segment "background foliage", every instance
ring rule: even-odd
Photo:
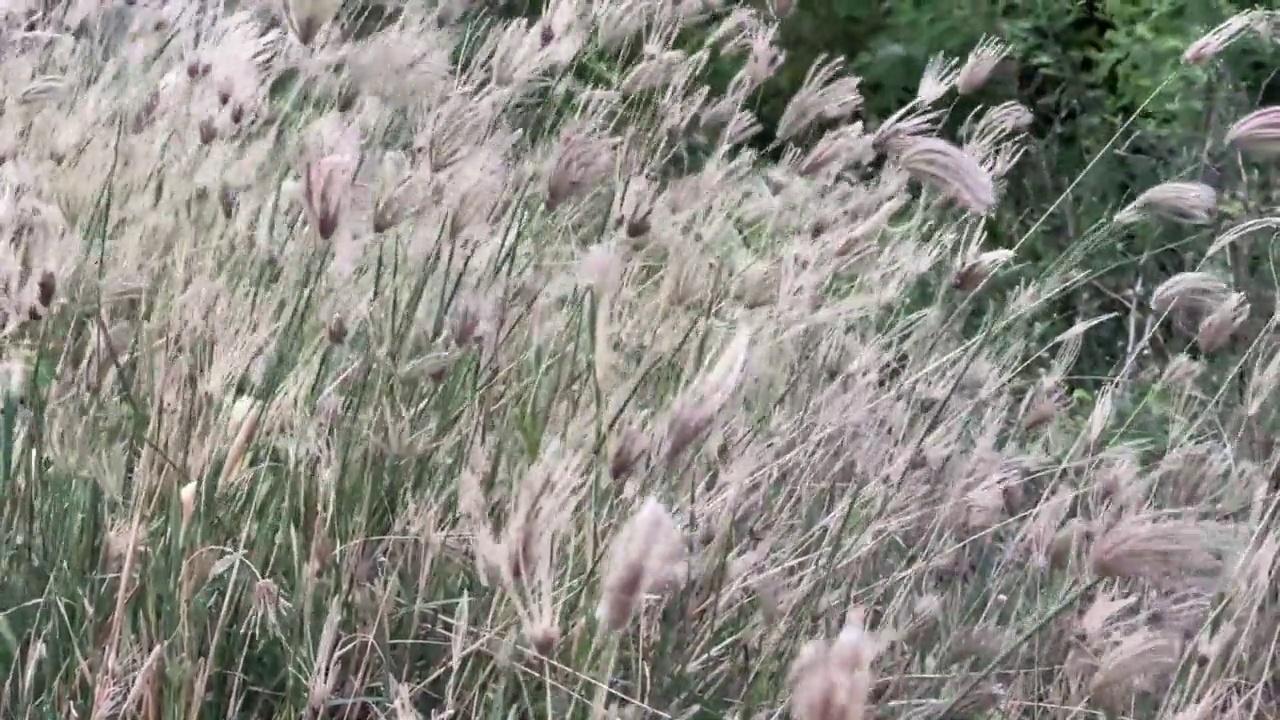
[[[1080,318],[1114,311],[1122,321],[1131,309],[1134,292],[1190,267],[1210,244],[1212,233],[1175,238],[1161,228],[1119,232],[1106,221],[1142,190],[1169,179],[1202,179],[1220,187],[1229,184],[1229,152],[1207,143],[1211,128],[1229,120],[1212,115],[1280,102],[1280,84],[1264,40],[1241,41],[1208,83],[1208,69],[1181,64],[1181,53],[1202,33],[1255,3],[1232,0],[1094,0],[1074,3],[1055,0],[968,0],[949,3],[864,0],[742,2],[784,15],[778,45],[787,52],[782,68],[757,93],[757,111],[764,130],[754,143],[761,151],[777,148],[772,131],[815,59],[840,56],[862,81],[865,121],[875,124],[912,98],[925,65],[938,54],[962,58],[986,35],[1013,45],[1011,63],[974,97],[958,99],[950,117],[957,123],[981,103],[1016,99],[1034,111],[1036,118],[1030,155],[1014,172],[991,229],[992,239],[1013,242],[1028,236],[1018,255],[1034,274],[1046,271],[1088,235],[1092,255],[1082,269],[1093,278],[1078,291],[1062,296],[1040,332],[1046,338],[1059,334]],[[1113,339],[1083,349],[1076,381],[1087,388],[1114,372],[1123,359],[1128,330],[1121,321],[1099,330]],[[719,58],[707,70],[711,86],[722,88],[740,67],[742,58]],[[521,1],[494,5],[489,11],[501,16],[538,16],[538,3]],[[689,37],[685,44],[698,47],[703,37]],[[1046,198],[1062,198],[1054,207],[1047,206]]]

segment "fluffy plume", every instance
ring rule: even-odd
[[[552,165],[547,177],[545,203],[547,208],[553,210],[569,200],[589,192],[605,179],[613,169],[614,148],[616,143],[610,139],[597,136],[582,130],[572,130],[564,132],[556,149]]]
[[[348,205],[352,183],[355,173],[355,158],[344,155],[330,155],[308,163],[304,171],[303,195],[308,216],[315,230],[322,239],[329,240],[334,237]]]
[[[1266,12],[1261,10],[1249,10],[1234,16],[1194,42],[1186,49],[1182,57],[1183,62],[1190,64],[1204,63],[1218,55],[1232,43],[1256,27],[1261,28],[1266,26]]]
[[[1237,121],[1228,131],[1225,138],[1225,142],[1246,153],[1268,157],[1280,154],[1280,106],[1268,106],[1255,111]]]
[[[310,45],[322,28],[332,20],[342,5],[341,0],[284,0],[284,14],[290,29],[301,44]]]
[[[1220,349],[1248,316],[1251,309],[1243,294],[1231,291],[1225,282],[1207,272],[1186,272],[1174,275],[1157,287],[1152,296],[1151,305],[1158,312],[1168,314],[1179,329],[1195,338],[1207,352]]]
[[[996,205],[996,192],[992,177],[971,155],[947,141],[934,137],[911,136],[897,140],[897,160],[914,178],[933,187],[945,196],[953,199],[975,214],[986,214]]]
[[[596,615],[606,630],[616,631],[625,627],[637,613],[646,595],[661,591],[677,581],[684,563],[685,540],[675,520],[659,501],[650,497],[618,532],[611,544],[610,555],[601,590],[601,598]]]
[[[871,665],[882,650],[885,641],[865,628],[865,611],[858,607],[850,612],[844,628],[833,641],[815,640],[805,644],[792,664],[788,677],[792,692],[791,706],[793,715],[799,720],[862,720],[869,717],[868,700],[874,680]]]
[[[1008,45],[997,39],[985,36],[970,53],[958,74],[956,81],[957,90],[962,95],[976,92],[986,85],[993,73],[1010,53],[1011,49]]]
[[[998,249],[984,252],[965,263],[956,271],[952,283],[954,288],[962,292],[971,292],[979,287],[997,270],[1011,261],[1014,257],[1014,253],[1007,249]]]
[[[1148,189],[1115,216],[1115,222],[1123,224],[1133,223],[1150,217],[1158,217],[1185,224],[1208,224],[1214,220],[1217,208],[1217,191],[1204,183],[1192,182],[1167,182]]]
[[[1133,517],[1123,520],[1103,534],[1095,543],[1090,554],[1090,567],[1101,577],[1142,578],[1167,588],[1174,589],[1216,582],[1225,565],[1227,554],[1235,551],[1232,542],[1235,536],[1230,527],[1187,520],[1163,520],[1152,518]]]
[[[751,338],[751,331],[745,327],[740,329],[715,363],[676,399],[670,412],[666,436],[666,455],[668,459],[676,457],[706,431],[741,382],[745,370]]]

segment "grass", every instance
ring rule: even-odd
[[[696,18],[688,4],[563,4],[535,24],[490,22],[407,6],[368,37],[348,38],[317,2],[268,9],[116,8],[107,19],[84,4],[7,20],[2,84],[14,88],[0,116],[6,382],[0,422],[0,715],[7,717],[275,718],[796,717],[801,718],[1269,717],[1277,713],[1273,412],[1273,320],[1254,327],[1262,277],[1219,259],[1240,243],[1226,218],[1200,275],[1166,279],[1156,304],[1135,291],[1126,363],[1093,396],[1065,390],[1076,355],[1103,318],[1086,318],[1047,344],[1034,331],[1046,300],[1090,280],[1089,255],[1115,228],[1097,228],[1041,277],[1024,277],[1016,257],[1031,235],[1001,249],[986,242],[986,214],[1028,143],[1015,105],[976,117],[967,137],[937,141],[957,67],[933,65],[921,98],[876,129],[849,122],[857,81],[826,65],[794,103],[790,162],[770,166],[749,151],[751,87],[770,72],[769,16],[751,10]],[[743,71],[725,96],[706,95],[699,81],[711,48],[668,51],[682,26],[720,23],[710,42],[745,54]],[[1168,191],[1124,212],[1127,222],[1220,217]],[[997,53],[988,42],[964,70],[968,88]],[[1181,326],[1185,348],[1158,344],[1158,327]],[[1268,149],[1266,136],[1231,139],[1249,153]]]

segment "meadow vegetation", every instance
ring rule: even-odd
[[[713,0],[553,0],[537,17],[504,19],[457,0],[358,7],[332,0],[161,3],[27,2],[0,10],[0,317],[0,718],[393,718],[403,720],[575,718],[797,720],[1044,718],[1250,719],[1280,717],[1280,450],[1276,443],[1280,350],[1271,244],[1280,228],[1274,189],[1280,108],[1247,101],[1218,69],[1239,43],[1275,41],[1280,14],[1254,9],[1205,27],[1067,186],[1014,226],[996,220],[1023,163],[1048,157],[1034,110],[989,88],[1018,47],[986,36],[963,57],[936,54],[892,113],[865,115],[864,83],[838,57],[815,58],[762,144],[757,91],[785,65],[777,22],[792,6],[723,6]],[[1189,79],[1214,84],[1202,127],[1203,165],[1166,167],[1164,177],[1033,262],[1025,259],[1081,179],[1129,140],[1122,132]],[[1189,268],[1118,290],[1099,284],[1094,260],[1137,232],[1161,239]],[[1114,296],[1125,311],[1062,315],[1062,300],[1092,286]],[[1076,361],[1099,342],[1119,359],[1104,375],[1078,376]]]

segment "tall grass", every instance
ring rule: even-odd
[[[1028,110],[1012,102],[977,111],[956,138],[939,137],[956,92],[977,89],[1010,49],[988,39],[965,64],[942,57],[929,68],[916,101],[873,129],[856,120],[859,83],[836,62],[819,63],[780,123],[781,164],[750,151],[752,91],[779,66],[770,14],[697,2],[558,1],[535,23],[489,21],[461,7],[404,3],[367,37],[335,2],[106,4],[86,1],[6,10],[0,72],[7,95],[0,120],[4,407],[0,417],[0,714],[6,717],[277,718],[796,717],[1030,717],[1257,718],[1278,713],[1274,423],[1277,348],[1252,275],[1220,259],[1277,222],[1246,192],[1250,218],[1224,220],[1215,188],[1166,186],[1123,210],[1119,221],[1190,223],[1216,235],[1202,269],[1132,293],[1128,360],[1092,399],[1065,390],[1077,352],[1103,318],[1086,318],[1046,345],[1033,331],[1045,301],[1091,280],[1088,261],[1115,228],[1093,228],[1038,277],[1017,265],[1028,236],[1005,248],[986,241],[990,213],[1027,145]],[[1264,114],[1213,132],[1250,154],[1276,149],[1276,127]],[[1257,11],[1197,43],[1187,60],[1200,62],[1277,18]],[[740,54],[743,66],[725,94],[709,93],[700,78],[719,53]],[[673,50],[681,29],[709,29],[702,50]],[[1190,355],[1155,341],[1166,322],[1182,330]]]

